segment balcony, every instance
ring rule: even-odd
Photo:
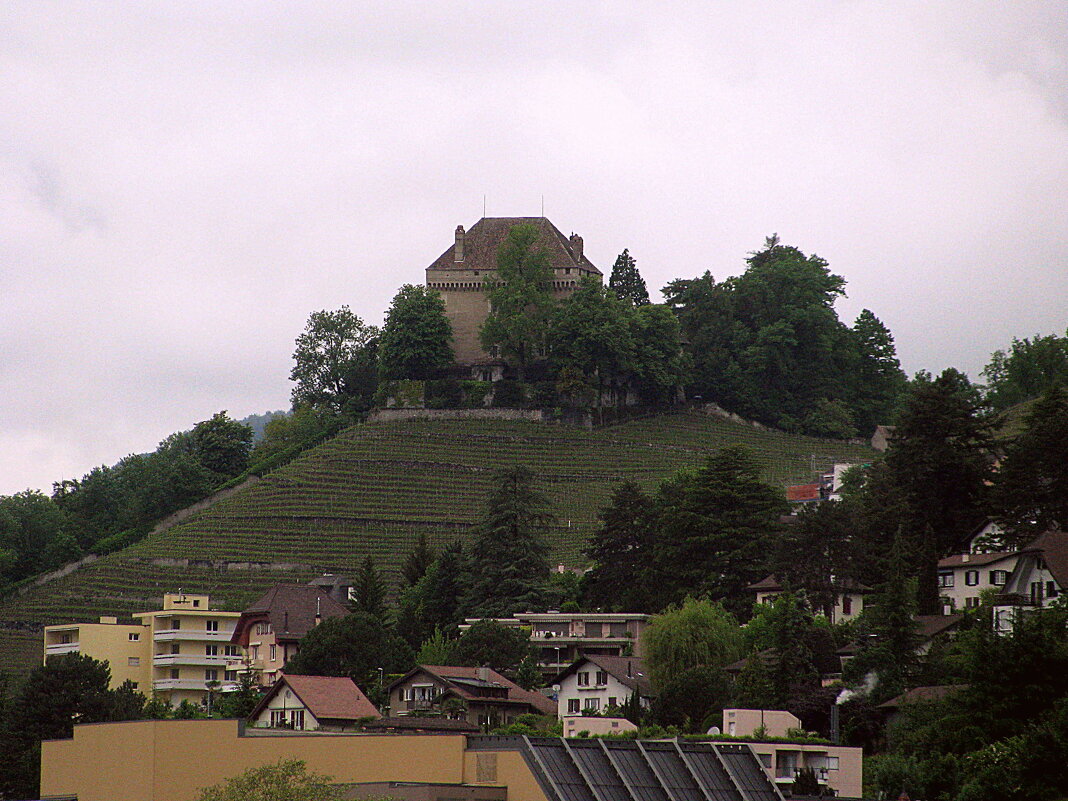
[[[153,665],[157,667],[163,667],[180,665],[196,666],[219,667],[230,669],[234,669],[241,664],[241,657],[219,655],[211,656],[203,654],[172,654],[167,653],[153,655]]]
[[[80,652],[80,642],[74,642],[72,643],[59,643],[46,645],[45,656],[66,654]]]
[[[208,692],[206,680],[186,679],[168,679],[154,679],[153,684],[153,690],[158,691],[190,690]],[[220,681],[214,689],[215,692],[230,692],[235,691],[240,688],[237,682]]]
[[[175,641],[179,640],[186,641],[197,641],[226,643],[230,642],[232,631],[226,631],[210,632],[205,630],[189,629],[168,629],[156,631],[153,637],[154,641],[159,642]]]

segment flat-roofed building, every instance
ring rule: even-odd
[[[101,616],[98,623],[80,623],[46,626],[44,632],[44,659],[69,653],[81,653],[100,661],[107,661],[111,671],[110,686],[113,690],[129,680],[139,692],[151,696],[152,662],[152,649],[149,629],[142,623],[131,624],[118,622],[118,618],[113,616]]]

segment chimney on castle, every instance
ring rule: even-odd
[[[458,225],[455,232],[454,262],[464,262],[464,253],[465,231],[463,225]]]
[[[570,237],[570,243],[572,252],[576,261],[577,262],[581,263],[583,256],[583,238],[576,234],[572,233]]]

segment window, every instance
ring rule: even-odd
[[[573,698],[567,700],[567,710],[569,714],[575,714],[579,713],[580,709],[580,700],[577,698]]]
[[[965,598],[965,608],[977,608],[980,603],[980,599],[975,596]]]
[[[251,648],[251,658],[256,661],[259,657],[259,646],[254,644]]]
[[[174,680],[179,679],[180,675],[180,671],[176,668],[172,668],[170,671],[170,678]]]
[[[1008,571],[1004,570],[991,570],[989,578],[991,584],[995,586],[1002,586],[1007,583]]]
[[[238,680],[237,671],[235,670],[228,670],[224,672],[224,677],[225,681],[233,682]]]
[[[224,656],[239,656],[239,646],[235,645],[224,645]]]
[[[965,572],[965,584],[968,586],[977,586],[979,582],[979,570],[969,570]]]
[[[826,756],[826,770],[835,770],[839,769],[839,757],[835,756]]]
[[[272,727],[282,727],[286,725],[285,714],[285,710],[271,710],[270,725]]]
[[[181,620],[177,618],[173,618],[171,621],[171,630],[181,630]]]
[[[579,686],[589,686],[589,672],[579,672],[577,675],[577,682]]]
[[[213,681],[217,681],[218,677],[218,671],[215,669],[205,669],[205,681],[211,682]]]
[[[192,606],[195,608],[199,607],[200,602],[199,599],[194,599],[192,602]]]
[[[291,723],[293,728],[302,730],[304,727],[304,710],[292,710],[291,715]]]
[[[607,703],[608,707],[614,707],[618,706],[617,701],[617,697],[609,697]]]
[[[584,710],[588,712],[595,712],[599,710],[600,704],[600,699],[595,697],[585,698]]]
[[[273,662],[277,661],[277,650],[276,645],[272,644],[269,647],[269,659]]]
[[[1046,598],[1056,598],[1058,595],[1058,588],[1056,582],[1052,581],[1046,581]]]
[[[1032,603],[1037,604],[1041,604],[1044,596],[1042,582],[1032,582],[1030,585],[1030,595]]]
[[[601,686],[606,685],[608,680],[608,675],[606,671],[600,671],[600,670],[596,672],[596,685]]]
[[[219,629],[219,622],[216,620],[207,620],[206,623],[206,630],[209,632],[217,632]]]
[[[851,596],[847,595],[843,595],[842,600],[842,614],[847,616],[852,614],[852,600]]]
[[[271,633],[271,624],[268,622],[261,622],[256,624],[256,635],[263,635]]]
[[[128,657],[128,666],[133,667],[140,667],[140,657]]]
[[[140,637],[140,633],[129,633],[128,637],[129,641],[139,641]]]
[[[72,633],[67,632],[60,635],[60,644],[72,644],[74,641]]]
[[[954,586],[954,577],[953,573],[939,573],[939,587],[950,588]]]
[[[133,689],[137,689],[140,683],[131,681],[130,684],[132,688]]]
[[[171,643],[171,654],[180,654],[180,643]]]
[[[214,644],[205,644],[205,654],[208,656],[218,656],[218,645]]]

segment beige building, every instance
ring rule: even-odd
[[[44,742],[42,748],[41,798],[86,801],[193,801],[200,789],[256,767],[287,759],[302,759],[310,772],[326,775],[349,791],[385,783],[423,786],[422,801],[484,798],[475,791],[497,787],[508,801],[600,801],[605,798],[709,799],[730,797],[738,801],[765,801],[780,797],[748,744],[665,741],[463,736],[446,734],[408,735],[278,732],[244,728],[237,720],[172,720],[76,725],[72,739]],[[385,788],[378,786],[368,794],[381,797]]]
[[[584,655],[642,657],[642,634],[648,624],[649,615],[641,613],[585,613],[547,612],[543,613],[519,613],[510,618],[500,618],[495,621],[504,625],[529,631],[530,642],[535,649],[540,670],[546,679],[551,679]],[[471,617],[460,628],[464,631],[480,619]]]
[[[114,616],[101,616],[98,623],[89,623],[47,626],[44,631],[44,658],[70,653],[82,653],[100,661],[107,661],[111,670],[111,689],[115,689],[126,681],[131,681],[136,690],[151,696],[152,662],[151,640],[147,627],[141,624],[120,624]]]
[[[788,790],[802,769],[811,768],[820,782],[840,796],[858,798],[862,795],[863,753],[861,748],[809,743],[776,743],[754,742],[750,745],[770,779],[783,790]],[[763,738],[788,739],[792,732],[801,729],[801,721],[789,712],[778,710],[725,709],[723,713],[724,733],[741,737],[752,737],[762,727],[764,731]]]
[[[864,610],[864,597],[872,592],[871,588],[853,581],[848,580],[838,582],[832,603],[823,608],[814,608],[813,612],[823,614],[832,624],[854,620]],[[775,574],[770,575],[746,588],[755,594],[757,603],[762,604],[771,603],[786,590]]]
[[[211,609],[209,595],[166,593],[162,610],[133,614],[135,624],[119,624],[115,617],[102,617],[100,623],[47,626],[44,634],[45,658],[53,654],[78,652],[109,663],[112,670],[112,685],[117,686],[127,679],[134,682],[138,691],[150,697],[155,695],[176,706],[184,700],[206,705],[210,691],[226,692],[235,689],[243,654],[240,646],[229,643],[239,613]]]
[[[426,269],[426,286],[440,293],[445,303],[446,313],[452,327],[454,356],[458,365],[473,368],[473,377],[488,380],[500,377],[499,364],[491,355],[484,352],[479,342],[479,330],[491,310],[487,294],[497,270],[497,251],[513,227],[522,224],[534,225],[539,231],[538,245],[548,255],[553,274],[551,292],[556,299],[562,299],[573,293],[583,275],[601,279],[601,272],[584,255],[582,237],[572,234],[568,238],[545,217],[508,217],[504,218],[482,218],[466,232],[462,225],[457,226],[453,244]]]

